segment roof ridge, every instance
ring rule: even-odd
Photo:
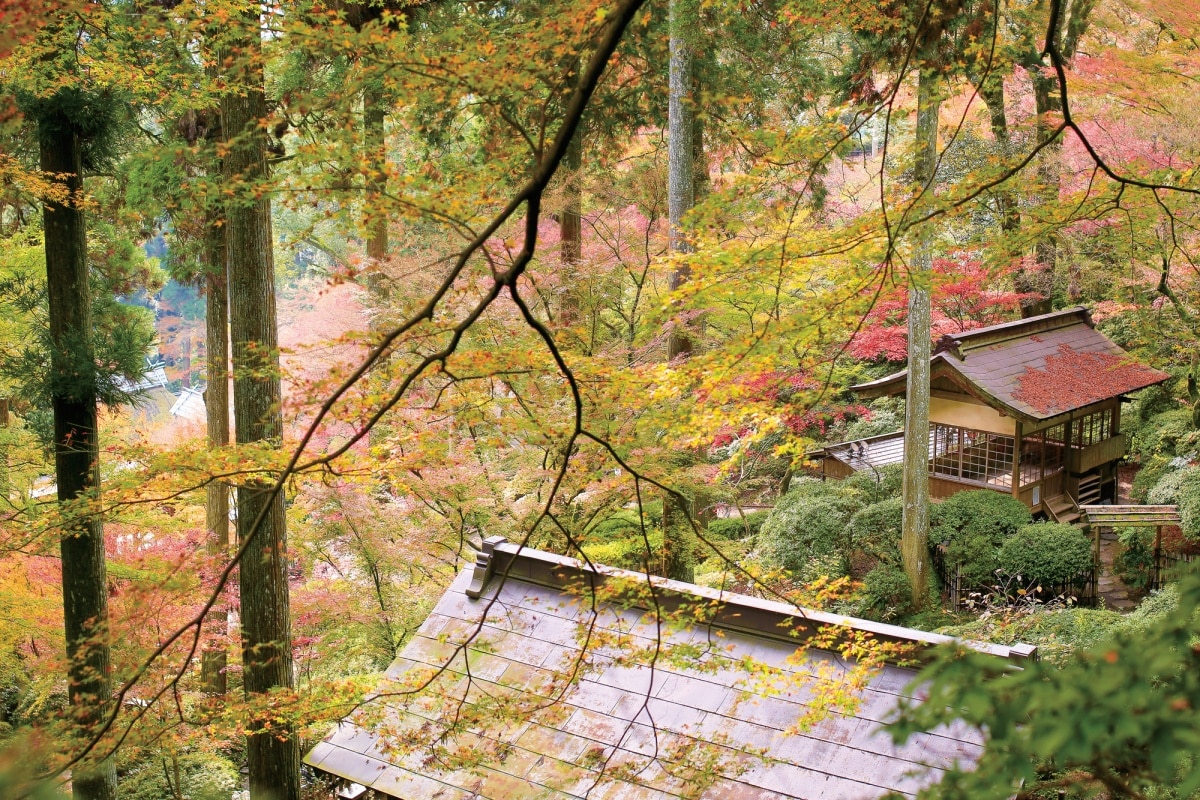
[[[705,624],[750,634],[800,643],[821,631],[836,627],[870,634],[875,639],[916,647],[920,653],[942,644],[958,643],[971,649],[1017,663],[1037,657],[1037,647],[1020,643],[1010,646],[979,642],[802,607],[779,601],[768,600],[605,565],[587,563],[579,559],[559,555],[509,542],[501,535],[486,538],[476,560],[468,597],[481,598],[493,577],[511,578],[561,590],[575,579],[587,578],[595,588],[602,582],[613,579],[644,583],[663,593],[657,602],[690,597],[708,604],[718,603],[722,607]],[[795,621],[790,630],[784,630],[788,621]]]

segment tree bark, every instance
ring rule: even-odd
[[[989,111],[990,125],[997,147],[1005,158],[1009,155],[1010,142],[1005,105],[1005,98],[1003,76],[990,72],[977,83],[977,88]],[[1015,192],[1005,184],[997,189],[995,194],[1001,229],[1004,233],[1014,232],[1020,228],[1020,211]]]
[[[81,729],[90,729],[110,711],[111,686],[106,567],[101,517],[69,506],[100,490],[96,378],[92,342],[91,300],[87,259],[85,218],[79,204],[82,199],[82,161],[80,133],[65,115],[51,112],[39,122],[40,168],[69,193],[66,202],[46,202],[43,208],[52,363],[51,397],[54,423],[57,496],[64,507],[64,528],[60,547],[66,646],[68,658],[68,696]],[[110,800],[116,797],[115,767],[111,761],[79,767],[73,775],[72,788],[76,800]]]
[[[577,270],[582,258],[582,175],[583,129],[577,129],[566,151],[562,166],[566,181],[564,188],[564,204],[560,218],[560,250],[563,274],[561,278],[563,303],[559,319],[562,326],[568,328],[578,323],[582,311],[577,282],[578,278]]]
[[[682,231],[682,220],[695,204],[695,167],[696,157],[694,148],[695,118],[692,71],[693,61],[691,48],[682,34],[687,23],[677,1],[670,4],[670,60],[668,126],[668,200],[669,246],[673,253],[688,253],[691,248]],[[674,325],[668,341],[668,360],[691,354],[693,345],[692,339],[684,325]],[[688,267],[680,266],[673,270],[669,277],[669,290],[676,291],[689,278]]]
[[[263,126],[267,113],[258,24],[258,6],[252,7],[238,19],[243,29],[235,56],[242,56],[241,74],[229,82],[243,90],[229,92],[221,98],[222,128],[230,140],[223,166],[224,178],[239,194],[225,206],[228,254],[235,433],[238,445],[267,442],[280,447],[282,436],[281,391],[277,337],[270,199],[263,186],[267,178],[267,141]],[[244,682],[249,697],[293,686],[286,552],[286,529],[282,494],[269,494],[270,480],[245,481],[237,489],[237,531],[240,542],[249,544],[239,568]],[[263,718],[251,719],[247,743],[247,764],[251,800],[299,800],[299,747],[292,727]]]
[[[696,158],[693,139],[695,131],[695,111],[693,103],[692,51],[683,34],[689,20],[677,0],[671,0],[669,12],[670,46],[668,129],[668,213],[670,250],[675,253],[690,253],[690,246],[682,232],[682,220],[695,203],[695,166]],[[663,528],[664,536],[662,574],[668,578],[690,582],[694,576],[693,555],[695,538],[691,528],[690,509],[674,495],[667,493],[663,499]],[[669,333],[667,351],[668,361],[689,357],[693,348],[692,338],[686,326],[675,324]],[[687,266],[679,266],[669,276],[669,291],[676,292],[689,277]]]
[[[378,295],[384,293],[385,283],[378,271],[381,262],[387,258],[389,247],[388,215],[379,212],[380,200],[387,190],[385,121],[386,105],[381,86],[367,85],[363,92],[363,124],[365,145],[371,154],[372,168],[367,181],[367,191],[368,209],[372,212],[367,243],[367,256],[373,263],[374,271],[370,274],[369,288]]]
[[[912,603],[915,611],[925,607],[928,595],[929,469],[928,463],[931,335],[931,295],[929,283],[932,272],[933,230],[927,222],[917,229],[908,304],[908,374],[906,398],[903,468],[902,556],[905,571],[912,585]],[[919,81],[914,180],[929,197],[933,195],[936,170],[940,79],[932,69],[921,70]]]
[[[205,241],[207,312],[206,316],[207,380],[205,399],[208,444],[213,451],[226,447],[230,443],[229,385],[228,287],[226,269],[225,227],[216,223],[220,217],[211,215]],[[206,552],[214,562],[230,553],[228,484],[214,481],[206,487]],[[227,690],[226,674],[227,654],[223,646],[207,646],[202,659],[202,684],[206,692],[223,696]],[[229,611],[224,603],[218,603],[212,610],[209,620],[210,634],[219,640],[228,633]]]

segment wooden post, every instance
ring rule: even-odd
[[[1012,485],[1011,490],[1012,496],[1016,499],[1020,500],[1020,459],[1023,431],[1023,424],[1019,421],[1015,421],[1015,434],[1013,450]]]
[[[1153,556],[1154,562],[1152,572],[1152,577],[1151,590],[1161,588],[1162,584],[1161,567],[1162,552],[1161,551],[1162,525],[1160,524],[1156,526]]]

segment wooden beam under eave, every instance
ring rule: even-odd
[[[1012,496],[1016,499],[1020,500],[1021,495],[1020,482],[1020,458],[1022,446],[1023,424],[1020,420],[1015,420],[1015,431],[1013,461],[1012,484]]]

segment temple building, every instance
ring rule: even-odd
[[[1121,431],[1121,403],[1129,393],[1166,381],[1171,376],[1138,362],[1096,329],[1087,309],[1076,307],[1044,315],[945,336],[936,344],[930,369],[930,495],[941,499],[968,489],[991,489],[1012,495],[1057,521],[1075,522],[1081,505],[1116,499],[1116,464],[1127,453],[1127,438]],[[825,477],[840,477],[902,461],[904,431],[831,445],[815,453]],[[907,371],[903,371],[852,388],[863,399],[906,393]]]

